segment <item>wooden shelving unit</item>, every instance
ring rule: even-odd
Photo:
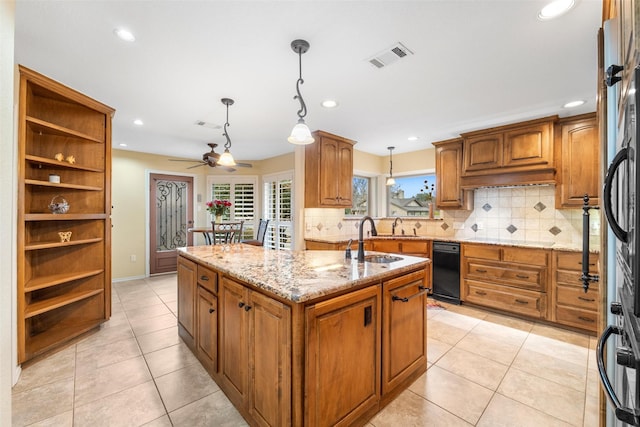
[[[20,65],[19,132],[19,201],[18,224],[18,357],[20,364],[60,345],[108,320],[111,314],[111,190],[111,119],[114,113],[113,109],[78,92]],[[68,213],[52,214],[47,207],[55,198],[64,198],[69,204]],[[63,242],[59,233],[72,232],[69,241]],[[50,174],[59,175],[60,182],[49,182]]]

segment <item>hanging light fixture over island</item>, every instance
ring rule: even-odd
[[[303,53],[307,52],[310,46],[308,42],[304,40],[298,39],[291,42],[291,49],[299,55],[299,79],[297,80],[296,87],[297,95],[293,98],[299,100],[301,108],[297,113],[299,117],[298,122],[294,127],[288,139],[289,142],[296,145],[305,145],[313,143],[315,141],[309,129],[304,120],[307,113],[307,108],[300,91],[300,85],[304,83],[302,76],[302,72],[301,57]]]

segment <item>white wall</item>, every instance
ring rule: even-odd
[[[0,88],[0,158],[0,181],[2,188],[0,195],[0,233],[2,240],[0,247],[0,300],[3,305],[0,311],[0,426],[11,426],[11,388],[17,364],[16,345],[16,298],[15,294],[16,284],[16,222],[15,213],[17,209],[16,195],[17,165],[16,137],[14,111],[14,92],[15,82],[14,47],[15,4],[13,0],[2,0],[0,4]]]

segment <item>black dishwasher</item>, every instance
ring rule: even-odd
[[[460,244],[456,242],[447,242],[433,241],[433,292],[432,297],[436,299],[456,304],[460,304]]]

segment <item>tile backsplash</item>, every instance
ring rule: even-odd
[[[582,245],[582,209],[555,209],[555,186],[524,186],[514,187],[481,188],[474,191],[474,211],[440,211],[436,220],[404,217],[395,230],[397,234],[405,233],[431,237],[446,237],[463,239],[474,238],[492,238],[515,241],[560,243],[574,245]],[[305,209],[305,238],[322,238],[357,237],[359,219],[344,217],[344,209]],[[600,236],[600,211],[591,210],[590,215],[590,240],[592,244],[598,244]],[[380,218],[375,221],[379,232],[390,233],[393,218]]]

